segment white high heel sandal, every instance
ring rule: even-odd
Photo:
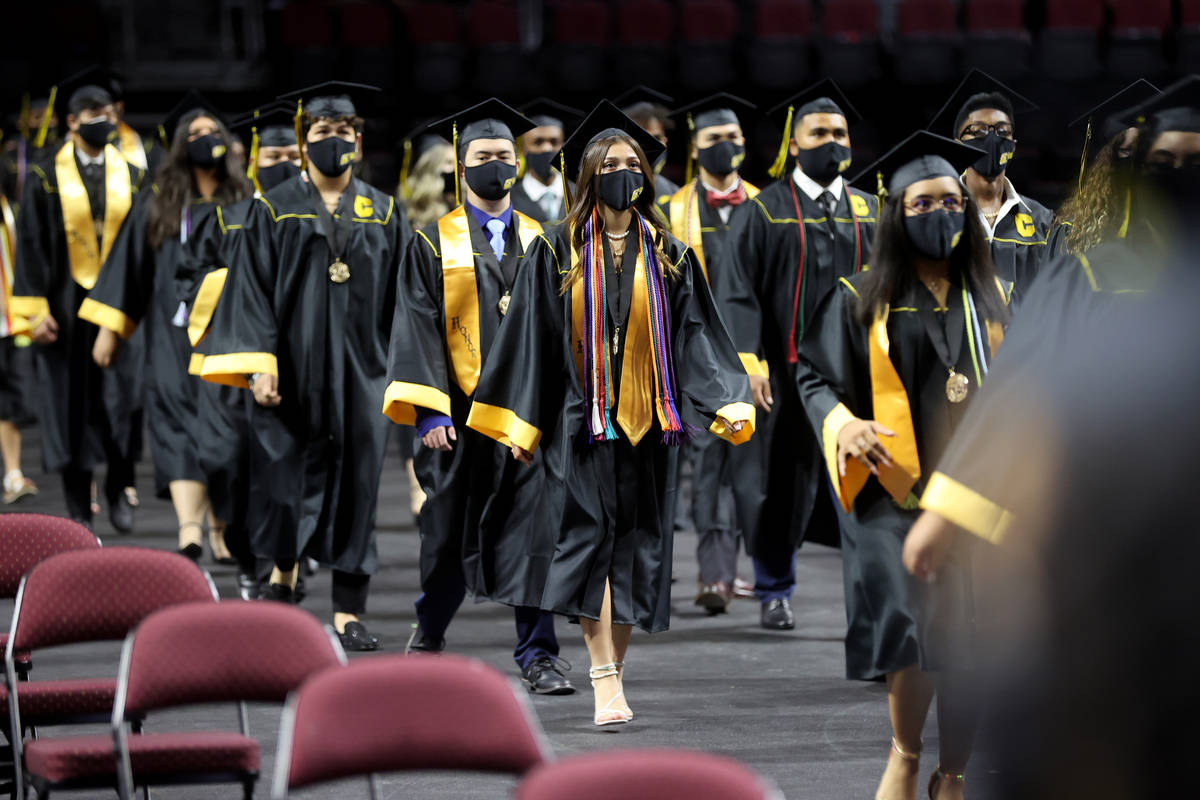
[[[594,719],[594,724],[601,727],[615,725],[626,724],[632,719],[632,715],[626,714],[623,710],[613,707],[623,696],[623,688],[609,700],[602,708],[595,712]],[[594,691],[596,687],[596,681],[609,677],[619,677],[619,670],[616,663],[589,668],[589,677]]]

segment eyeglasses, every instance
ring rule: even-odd
[[[993,125],[981,123],[973,123],[965,128],[960,135],[960,139],[976,139],[986,137],[989,132],[994,132],[1002,139],[1014,139],[1014,131],[1013,126],[1009,123],[1000,123]]]
[[[930,213],[940,208],[951,213],[962,213],[965,208],[965,198],[953,195],[948,195],[939,199],[926,195],[915,197],[909,204],[905,204],[905,208],[914,212],[919,215]]]

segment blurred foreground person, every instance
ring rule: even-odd
[[[13,211],[6,196],[0,190],[0,453],[3,459],[3,504],[10,504],[39,493],[36,484],[24,475],[21,468],[21,427],[31,421],[31,415],[27,407],[27,384],[32,378],[32,366],[29,356],[28,320],[11,313],[12,289],[16,234]]]
[[[563,482],[563,518],[541,593],[541,608],[579,618],[591,662],[596,726],[628,723],[633,718],[622,689],[624,659],[634,624],[653,633],[669,627],[673,530],[663,507],[671,448],[706,430],[736,443],[750,438],[755,420],[747,376],[725,331],[693,253],[666,231],[653,203],[651,161],[662,145],[609,102],[602,101],[563,146],[568,171],[578,169],[576,192],[565,224],[538,238],[527,251],[507,315],[481,374],[467,425],[509,446],[517,460],[531,464],[540,444],[552,480]]]
[[[923,465],[936,463],[987,374],[992,357],[1002,341],[1011,286],[997,279],[977,211],[957,177],[982,151],[927,132],[917,132],[863,172],[864,181],[886,185],[886,200],[881,206],[870,270],[840,281],[819,308],[800,350],[795,380],[809,420],[823,444],[825,466],[839,502],[847,614],[846,671],[850,679],[871,680],[886,676],[893,735],[888,763],[876,793],[877,800],[910,800],[916,796],[922,729],[936,689],[938,699],[939,763],[928,784],[933,799],[960,798],[974,733],[974,709],[964,689],[973,670],[971,600],[973,567],[969,553],[935,590],[926,591],[904,571],[900,556],[904,536],[917,513],[916,496],[927,477]]]

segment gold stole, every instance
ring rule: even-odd
[[[441,246],[446,340],[457,384],[468,397],[475,391],[481,371],[479,300],[474,258],[466,206],[462,205],[440,218],[437,223]],[[513,214],[522,251],[527,251],[533,241],[543,230],[539,222],[513,209]]]
[[[677,191],[669,200],[669,222],[673,234],[692,249],[698,260],[706,280],[708,280],[707,265],[704,257],[699,210],[699,193],[697,189],[699,177],[693,182]],[[748,198],[754,198],[759,194],[760,190],[748,182],[742,181]]]
[[[140,137],[132,127],[122,121],[117,125],[118,133],[119,149],[127,162],[143,170],[147,170],[147,161],[146,150]]]
[[[14,335],[29,330],[26,318],[12,315],[12,292],[15,251],[15,223],[11,208],[6,197],[0,194],[0,285],[0,336]]]
[[[106,200],[102,247],[98,242],[90,204],[74,155],[74,142],[69,142],[60,149],[55,157],[55,168],[61,203],[71,274],[76,283],[86,289],[92,289],[132,203],[132,191],[128,164],[115,147],[110,144],[104,147]]]
[[[889,309],[885,307],[881,315],[877,316],[868,333],[868,350],[874,420],[895,433],[895,437],[880,437],[892,457],[892,467],[879,466],[879,481],[897,504],[907,507],[911,491],[921,474],[921,470],[911,410],[906,390],[889,356],[889,339],[887,329]],[[856,459],[847,457],[845,477],[837,474],[836,439],[831,448],[826,444],[826,458],[831,477],[838,483],[838,495],[844,509],[849,513],[855,499],[871,475],[870,471]],[[1003,328],[997,323],[988,320],[986,324],[989,349],[993,357],[1003,339]]]
[[[639,250],[636,261],[633,291],[631,299],[622,359],[622,377],[617,404],[617,423],[624,431],[632,444],[637,445],[651,426],[655,412],[655,384],[651,343],[648,289],[644,256]],[[582,387],[586,387],[584,371],[585,324],[584,317],[583,276],[573,284],[571,290],[573,349]],[[572,269],[578,264],[578,254],[572,249]],[[607,314],[607,298],[598,298],[604,305]],[[609,397],[610,408],[614,400]]]

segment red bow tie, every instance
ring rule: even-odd
[[[706,190],[706,197],[708,205],[712,208],[717,209],[727,205],[735,207],[746,201],[747,197],[743,184],[740,181],[735,188],[723,193],[716,192],[711,190]]]

